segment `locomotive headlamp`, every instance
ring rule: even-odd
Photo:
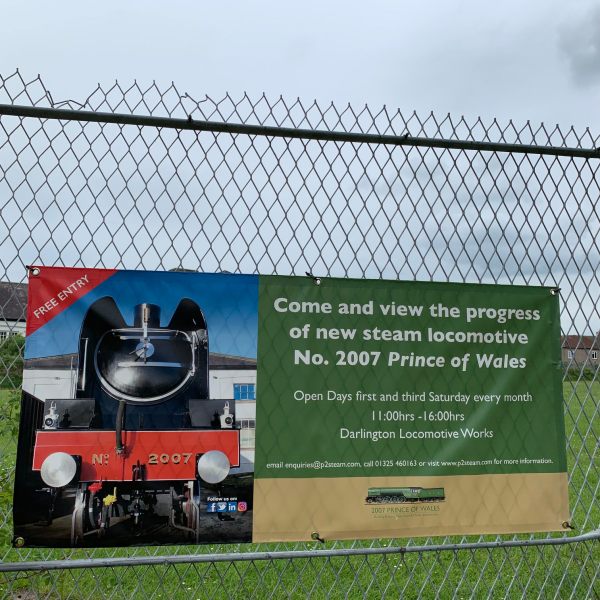
[[[222,452],[215,449],[204,454],[199,458],[197,466],[200,478],[206,482],[212,484],[219,483],[225,479],[229,473],[230,467],[230,463],[228,457]]]
[[[51,402],[49,412],[44,416],[43,425],[44,429],[58,429],[59,417],[60,417],[56,409],[56,402]]]
[[[41,466],[40,472],[42,479],[48,486],[57,488],[65,486],[73,480],[77,471],[77,463],[73,456],[64,452],[56,452],[49,455],[43,462]]]

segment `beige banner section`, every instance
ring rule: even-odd
[[[317,533],[321,539],[354,539],[380,537],[414,537],[440,535],[509,533],[562,530],[564,521],[569,521],[567,473],[513,474],[411,477],[384,477],[255,479],[253,509],[253,542],[288,541],[310,540],[313,533]],[[445,500],[429,502],[400,502],[370,503],[366,501],[369,488],[395,488],[400,487],[444,488]]]

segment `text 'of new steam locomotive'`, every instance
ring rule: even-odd
[[[88,535],[106,536],[114,525],[125,522],[135,531],[142,531],[154,515],[160,513],[170,527],[183,532],[185,540],[198,541],[200,534],[200,487],[205,484],[219,485],[240,462],[239,432],[235,427],[233,400],[209,400],[209,362],[207,323],[198,304],[189,298],[181,300],[167,326],[161,327],[159,306],[146,303],[135,306],[133,325],[127,324],[113,298],[107,296],[95,301],[87,310],[80,332],[76,389],[70,398],[46,399],[43,408],[43,424],[35,430],[31,465],[34,472],[38,471],[51,498],[67,486],[76,488],[71,519],[71,545],[83,545]],[[53,500],[48,511],[52,520]]]

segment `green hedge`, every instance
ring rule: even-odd
[[[8,337],[0,343],[0,389],[18,389],[21,385],[22,381],[23,359],[23,353],[25,342],[25,337],[19,334]]]
[[[565,368],[564,381],[589,381],[600,380],[600,372],[594,369],[588,368]]]

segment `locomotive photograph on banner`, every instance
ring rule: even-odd
[[[29,298],[21,416],[14,499],[14,546],[72,547],[251,541],[252,531],[257,323],[257,282],[255,276],[212,275],[180,272],[154,273],[32,266],[29,270]]]

